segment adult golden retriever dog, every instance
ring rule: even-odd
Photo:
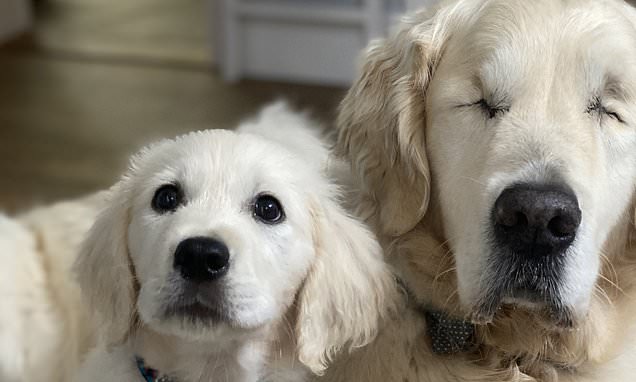
[[[359,188],[360,213],[377,228],[388,258],[397,270],[406,294],[403,313],[387,323],[375,343],[331,367],[326,380],[348,381],[636,381],[636,250],[634,246],[634,214],[636,173],[636,11],[620,0],[463,0],[444,3],[439,9],[413,15],[392,38],[372,44],[367,53],[362,72],[343,102],[339,119],[339,150],[351,161]]]

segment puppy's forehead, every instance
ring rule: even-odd
[[[186,190],[194,192],[213,191],[236,192],[239,188],[252,189],[260,184],[264,187],[288,183],[289,188],[293,186],[293,181],[304,173],[302,163],[284,148],[265,139],[250,135],[221,130],[210,130],[201,132],[192,133],[152,147],[137,160],[136,171],[148,183],[155,185],[166,183],[180,183]],[[215,190],[220,187],[224,190]]]
[[[480,11],[455,38],[455,48],[460,49],[466,63],[471,63],[482,81],[492,83],[491,87],[506,90],[516,84],[539,76],[546,78],[540,71],[557,70],[572,74],[595,75],[601,79],[589,79],[590,83],[604,81],[608,77],[621,77],[633,83],[636,76],[636,33],[634,12],[618,2],[582,0],[541,0],[525,1],[493,0],[486,1]]]

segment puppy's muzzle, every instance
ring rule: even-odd
[[[173,267],[184,279],[192,282],[201,283],[215,280],[225,275],[228,272],[230,255],[227,246],[223,243],[215,239],[204,237],[194,237],[182,241],[177,247],[175,251]]]
[[[523,257],[529,262],[542,256],[557,256],[565,254],[567,249],[572,245],[581,222],[581,213],[576,196],[570,189],[561,186],[540,184],[519,184],[504,190],[495,202],[492,214],[495,244],[506,252],[510,252]]]

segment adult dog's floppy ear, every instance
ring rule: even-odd
[[[125,340],[131,327],[133,319],[135,302],[134,277],[128,252],[127,233],[129,222],[129,207],[130,199],[127,187],[127,180],[123,180],[112,188],[109,192],[107,207],[98,217],[84,242],[79,256],[75,264],[75,271],[77,275],[84,299],[95,314],[97,325],[108,344],[118,344]]]
[[[633,213],[631,217],[632,217],[632,228],[635,233],[634,233],[636,236],[636,197],[635,195],[634,200],[632,203]],[[634,237],[636,237],[635,235]]]
[[[429,167],[425,150],[426,101],[425,96],[427,88],[451,28],[447,26],[451,21],[451,10],[444,8],[434,12],[422,12],[407,21],[393,37],[371,43],[363,60],[363,67],[361,73],[341,104],[337,125],[339,130],[338,151],[349,159],[361,193],[360,215],[370,219],[384,234],[396,236],[411,230],[424,215],[429,204],[430,184]]]
[[[363,346],[374,338],[383,317],[392,309],[396,287],[391,273],[382,258],[382,252],[375,238],[361,223],[347,215],[341,208],[330,200],[311,209],[314,221],[314,244],[316,251],[316,258],[312,268],[298,297],[298,315],[296,326],[299,359],[315,373],[322,374],[332,356],[341,349]]]

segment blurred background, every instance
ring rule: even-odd
[[[338,103],[354,76],[360,51],[369,40],[384,35],[406,10],[429,6],[437,0],[6,0],[0,1],[0,210],[14,212],[36,205],[78,196],[111,186],[125,168],[129,155],[151,140],[206,128],[230,128],[256,112],[263,104],[282,96],[299,108],[307,109],[327,125],[332,121]]]

